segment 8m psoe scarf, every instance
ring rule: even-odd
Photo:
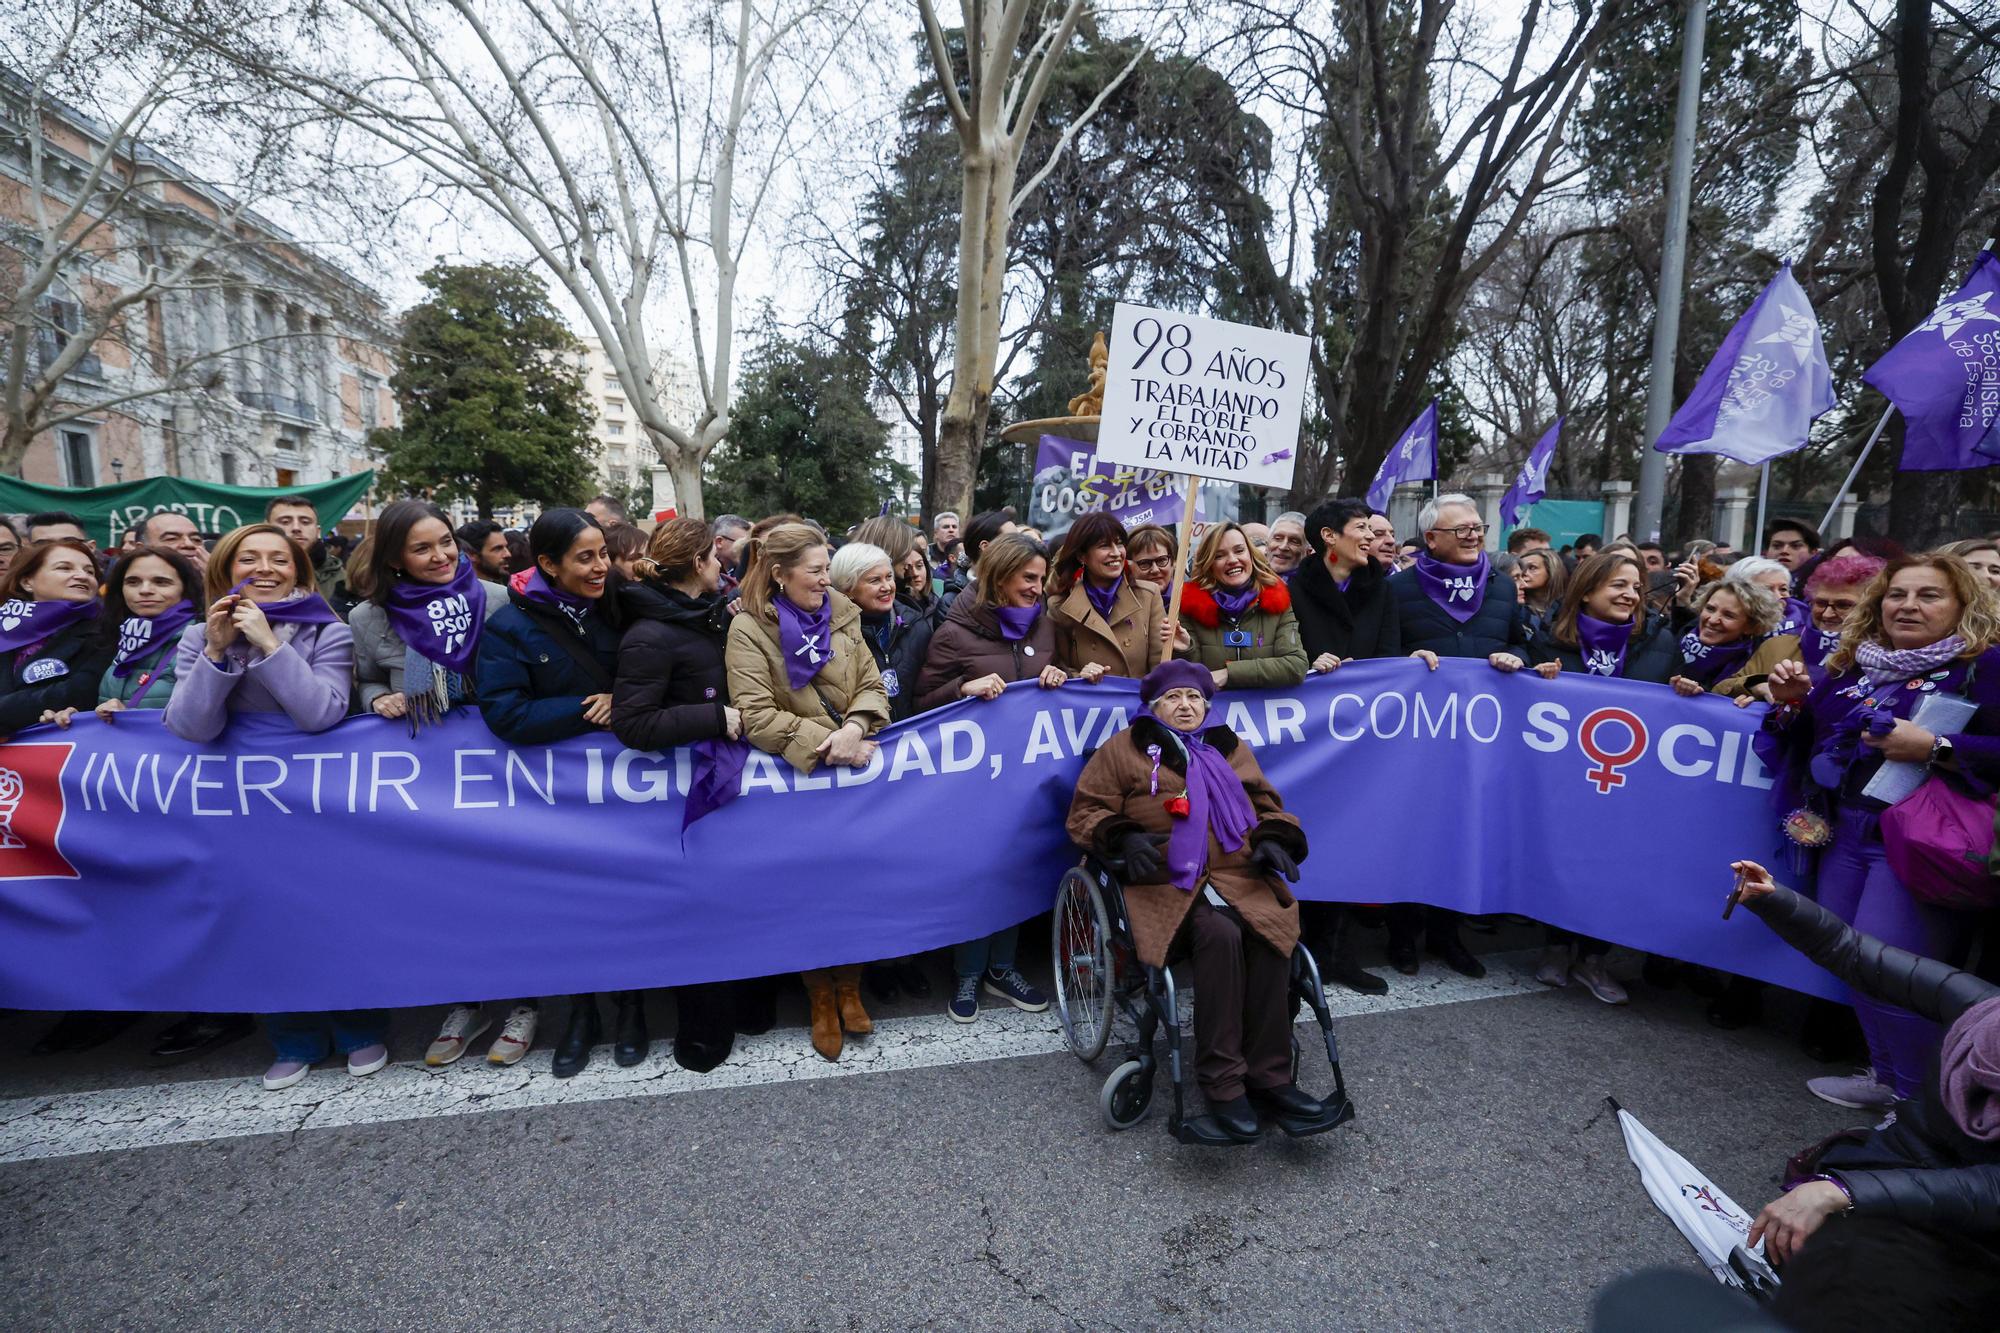
[[[403,578],[389,589],[385,609],[395,634],[409,649],[449,672],[463,675],[469,673],[475,658],[484,620],[485,601],[475,569],[469,560],[461,559],[452,579],[446,584],[427,584]]]
[[[1706,689],[1729,676],[1753,654],[1757,641],[1747,636],[1729,644],[1709,645],[1700,640],[1698,630],[1690,630],[1682,638],[1679,645],[1683,663],[1682,674],[1695,681]]]
[[[1612,624],[1579,612],[1576,621],[1576,630],[1585,670],[1589,674],[1608,677],[1621,677],[1633,630],[1632,624]]]
[[[76,602],[51,599],[32,601],[15,598],[0,604],[0,652],[11,652],[44,642],[62,629],[80,620],[94,619],[100,614],[101,604],[95,600]]]
[[[117,647],[111,670],[114,677],[124,679],[136,668],[141,660],[155,652],[161,645],[175,640],[194,617],[195,611],[191,600],[182,600],[151,617],[128,616],[121,622]]]
[[[1240,850],[1255,823],[1255,813],[1241,780],[1224,756],[1196,733],[1170,728],[1182,743],[1187,756],[1186,784],[1189,807],[1188,817],[1174,822],[1167,849],[1171,880],[1184,891],[1192,892],[1199,887],[1210,832],[1225,852]]]
[[[771,601],[777,614],[781,652],[784,658],[788,684],[792,690],[803,689],[834,656],[833,636],[831,631],[832,599],[830,595],[823,595],[818,608],[812,612],[803,611],[780,591]]]
[[[1426,551],[1418,554],[1414,565],[1420,585],[1426,594],[1453,619],[1462,624],[1471,618],[1479,609],[1490,572],[1490,561],[1483,550],[1474,564],[1456,565],[1436,560]]]

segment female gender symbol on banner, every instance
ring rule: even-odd
[[[1608,794],[1613,787],[1624,785],[1626,779],[1619,769],[1635,761],[1645,753],[1649,741],[1645,725],[1635,713],[1621,707],[1604,707],[1586,715],[1577,732],[1579,746],[1598,766],[1587,771],[1586,776],[1597,788],[1599,794]],[[1623,750],[1611,753],[1597,738],[1605,725],[1623,726],[1629,734],[1629,742]]]

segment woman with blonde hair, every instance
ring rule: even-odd
[[[1567,568],[1559,556],[1547,548],[1536,548],[1518,554],[1513,575],[1523,606],[1527,609],[1530,635],[1550,621],[1563,604],[1568,576]]]
[[[1916,900],[1887,861],[1879,825],[1885,805],[1865,790],[1885,761],[1911,763],[1981,796],[2000,783],[2000,618],[1985,581],[1957,557],[1930,554],[1892,560],[1863,593],[1817,683],[1801,661],[1776,663],[1768,681],[1774,704],[1757,741],[1759,756],[1807,802],[1785,820],[1796,842],[1823,846],[1818,869],[1817,901],[1856,929],[1914,953],[1944,960],[1953,957],[1971,919]],[[1869,1047],[1872,1069],[1856,1076],[1811,1079],[1808,1089],[1834,1104],[1880,1111],[1917,1094],[1939,1035],[1935,1024],[1857,993],[1853,1001]],[[1960,729],[1939,735],[1912,720],[1922,702],[1932,695],[1960,696],[1976,708]]]
[[[1210,669],[1216,689],[1296,686],[1305,679],[1309,664],[1287,586],[1237,522],[1229,521],[1212,525],[1196,547],[1190,580],[1184,588],[1174,655]]]
[[[871,737],[891,721],[891,705],[874,658],[863,639],[859,608],[831,586],[829,548],[822,532],[801,522],[772,527],[746,542],[745,572],[739,591],[742,610],[730,624],[725,655],[730,696],[741,715],[744,736],[759,749],[782,757],[800,772],[810,773],[821,765],[865,767],[877,747]],[[846,1034],[867,1035],[873,1026],[860,997],[861,962],[802,973],[811,1004],[811,1041],[825,1059],[838,1060]]]
[[[1799,659],[1798,636],[1771,632],[1786,613],[1785,603],[1775,592],[1757,581],[1723,578],[1704,586],[1697,592],[1692,610],[1695,624],[1680,639],[1681,664],[1669,682],[1684,697],[1710,692],[1735,699],[1740,707],[1756,701],[1751,688],[1763,684],[1776,662]]]

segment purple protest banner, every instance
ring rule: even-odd
[[[1053,542],[1083,514],[1101,509],[1119,519],[1127,529],[1154,523],[1173,530],[1180,521],[1185,507],[1182,475],[1098,460],[1091,443],[1045,434],[1039,440],[1028,522]],[[1234,518],[1238,511],[1233,484],[1204,483],[1200,488],[1197,517],[1214,521]]]
[[[267,715],[238,716],[217,746],[187,744],[143,711],[26,732],[0,753],[0,1005],[33,1009],[284,1011],[421,1004],[672,985],[898,956],[975,938],[1048,909],[1061,871],[1077,859],[1062,824],[1085,754],[1121,730],[1138,707],[1133,681],[1042,690],[1023,682],[993,701],[965,700],[888,729],[869,768],[802,775],[759,751],[748,756],[734,801],[680,832],[694,754],[626,751],[607,735],[518,750],[499,741],[464,708],[418,738],[385,719],[354,718],[321,735],[298,734]],[[1633,682],[1503,675],[1480,663],[1356,662],[1293,690],[1224,693],[1216,713],[1253,745],[1313,843],[1298,892],[1307,899],[1428,902],[1474,912],[1515,912],[1594,936],[1827,995],[1837,987],[1755,922],[1720,920],[1732,858],[1764,859],[1786,880],[1767,777],[1748,745],[1760,711]]]

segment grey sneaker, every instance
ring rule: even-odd
[[[1571,966],[1570,973],[1578,981],[1597,999],[1609,1005],[1624,1005],[1630,1000],[1625,988],[1609,974],[1602,957],[1581,957]]]
[[[1534,974],[1535,980],[1543,985],[1560,988],[1567,986],[1571,969],[1571,947],[1565,944],[1545,946]]]
[[[521,1060],[533,1045],[538,1025],[539,1010],[537,1006],[523,1004],[514,1006],[508,1015],[501,1033],[490,1047],[487,1058],[490,1063],[497,1066],[510,1066]]]
[[[1877,1080],[1872,1070],[1864,1070],[1848,1076],[1826,1076],[1809,1080],[1806,1087],[1814,1095],[1832,1104],[1854,1109],[1887,1111],[1899,1100],[1891,1089]]]
[[[471,1042],[486,1031],[490,1025],[477,1006],[461,1005],[452,1009],[442,1024],[437,1036],[427,1049],[424,1062],[428,1067],[443,1067],[454,1063],[464,1055]]]

